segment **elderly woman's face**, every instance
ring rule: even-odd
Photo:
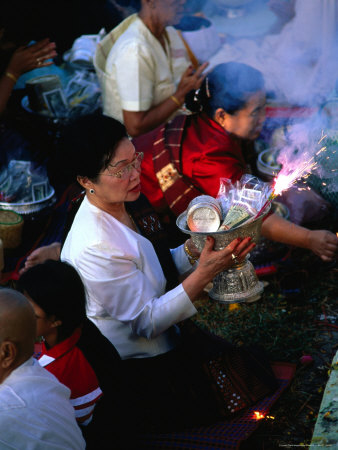
[[[134,201],[139,197],[141,188],[140,183],[140,155],[135,154],[135,148],[128,138],[124,138],[117,146],[114,155],[110,161],[108,167],[101,172],[96,182],[92,184],[95,192],[94,196],[99,202],[108,204]]]
[[[257,92],[250,97],[243,109],[237,111],[234,115],[226,114],[226,121],[224,125],[222,125],[228,132],[240,138],[253,140],[257,138],[261,132],[265,117],[266,96],[264,92]]]
[[[178,23],[181,19],[183,15],[184,11],[183,7],[186,1],[187,0],[154,0],[156,11],[156,15],[159,20],[167,26],[170,25],[174,25]]]

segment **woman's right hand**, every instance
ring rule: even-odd
[[[212,237],[208,236],[200,256],[198,265],[195,271],[190,274],[182,283],[182,286],[192,302],[199,298],[199,296],[208,283],[212,281],[214,277],[221,272],[230,268],[235,264],[243,261],[248,253],[257,245],[251,241],[251,236],[243,239],[239,238],[232,241],[228,246],[221,250],[217,251],[214,250],[214,240]]]
[[[201,65],[196,70],[190,65],[183,74],[179,83],[176,91],[174,95],[182,104],[184,103],[186,94],[192,90],[196,90],[199,89],[206,75],[202,73],[210,63],[206,62]]]

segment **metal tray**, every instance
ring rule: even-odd
[[[51,191],[49,195],[43,199],[33,202],[22,203],[18,203],[0,202],[0,209],[7,210],[11,210],[24,215],[38,212],[45,208],[54,204],[56,200],[55,195],[55,191],[51,186]]]

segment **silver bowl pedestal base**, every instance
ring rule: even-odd
[[[236,303],[245,302],[249,303],[258,300],[263,292],[264,286],[258,279],[253,266],[248,256],[245,261],[232,267],[232,268],[222,272],[215,277],[213,281],[213,286],[208,294],[212,299],[222,303]]]

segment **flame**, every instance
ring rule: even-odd
[[[314,160],[314,157],[312,157],[307,161],[300,161],[299,165],[288,170],[288,168],[283,165],[283,167],[277,176],[274,180],[273,193],[276,197],[278,195],[283,191],[288,189],[299,179],[308,177],[313,169],[317,168],[317,164]],[[316,154],[316,156],[325,151],[326,151],[326,146],[322,146]],[[322,130],[322,135],[318,143],[319,146],[323,140],[327,137]]]
[[[271,192],[263,206],[256,215],[255,218],[259,217],[275,198],[284,191],[290,188],[298,180],[302,178],[304,179],[308,177],[313,169],[315,169],[319,166],[312,156],[309,160],[305,161],[300,161],[296,168],[293,163],[289,168],[284,162],[282,169],[274,179]],[[323,146],[316,154],[316,156],[325,151],[327,147]],[[319,145],[326,136],[322,132],[322,136],[318,143]],[[306,187],[305,189],[311,190],[311,187]],[[338,238],[338,232],[337,235]]]
[[[287,168],[283,168],[277,176],[274,181],[273,189],[273,193],[276,197],[278,195],[283,191],[289,189],[299,178],[303,177],[308,176],[313,169],[317,167],[317,163],[311,158],[310,160],[299,164],[297,168],[295,168],[291,171],[288,171]]]
[[[256,420],[260,420],[265,418],[268,419],[274,420],[275,418],[274,416],[266,415],[265,414],[258,411],[254,411],[254,417]]]

